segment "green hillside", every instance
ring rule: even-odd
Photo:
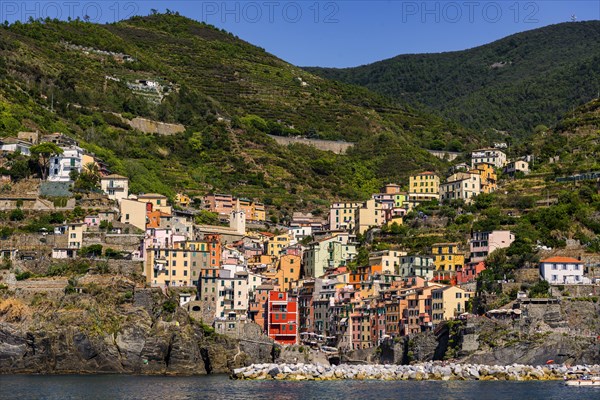
[[[463,51],[434,54],[403,55],[368,65],[344,69],[307,68],[307,70],[327,78],[361,85],[399,100],[415,104],[422,103],[437,110],[442,115],[477,130],[494,129],[506,131],[522,136],[527,135],[538,124],[552,125],[567,111],[596,97],[600,86],[600,20],[586,22],[564,23],[516,34],[486,45]]]
[[[158,14],[105,25],[49,20],[4,25],[0,30],[0,135],[8,136],[25,129],[38,129],[42,132],[62,131],[79,139],[82,145],[107,161],[113,171],[131,177],[133,191],[153,191],[173,195],[177,189],[200,194],[213,190],[226,191],[286,206],[315,207],[332,198],[362,198],[387,181],[398,181],[411,172],[423,169],[439,169],[442,163],[423,150],[433,143],[452,143],[454,147],[468,146],[471,141],[467,131],[454,124],[375,94],[364,88],[326,80],[295,67],[221,30],[174,14]],[[302,146],[280,147],[265,134],[292,135],[357,142],[345,157]],[[158,121],[184,124],[185,133],[168,136],[144,134],[131,128],[115,114],[130,118],[138,116]],[[158,89],[142,85],[139,80],[156,82]],[[301,198],[312,200],[315,204],[303,204]]]

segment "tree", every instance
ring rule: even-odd
[[[37,159],[41,171],[42,179],[45,180],[47,176],[47,170],[49,166],[50,158],[54,155],[61,155],[64,151],[60,147],[53,143],[49,142],[44,142],[29,148],[32,155],[32,158]]]
[[[97,163],[91,162],[84,166],[82,172],[77,175],[74,185],[76,189],[86,190],[88,191],[93,190],[97,188],[100,182],[100,174],[99,169]]]

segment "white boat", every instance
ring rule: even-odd
[[[578,379],[569,379],[565,381],[565,385],[570,386],[595,386],[600,387],[600,376],[593,376],[585,375]]]

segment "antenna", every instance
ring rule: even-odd
[[[571,17],[571,22],[576,22],[577,20],[577,16],[574,14],[572,14]]]

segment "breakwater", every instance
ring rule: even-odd
[[[262,380],[270,379],[277,380],[383,380],[391,381],[396,380],[506,380],[517,381],[540,380],[560,380],[566,377],[572,378],[585,374],[600,374],[600,365],[580,365],[576,366],[554,365],[535,366],[515,364],[504,366],[434,362],[414,365],[350,365],[346,364],[327,366],[316,364],[255,364],[247,367],[235,369],[231,375],[231,379]]]

